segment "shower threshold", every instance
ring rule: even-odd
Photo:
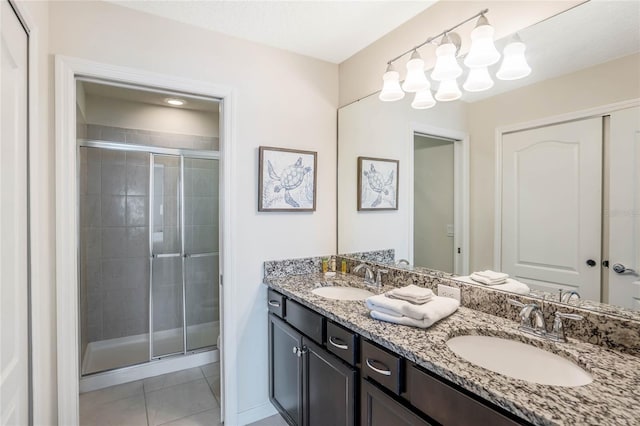
[[[82,362],[82,376],[149,362],[149,333],[93,342],[88,343]],[[219,333],[219,324],[217,320],[213,322],[191,325],[187,327],[187,334],[190,346],[194,348],[203,348],[216,346]],[[176,328],[155,333],[154,350],[156,354],[169,354],[176,352],[175,348],[181,348],[183,340],[182,328]]]

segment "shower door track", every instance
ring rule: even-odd
[[[97,148],[121,151],[144,152],[153,154],[166,155],[182,156],[190,158],[211,159],[220,159],[220,152],[218,151],[195,150],[189,149],[168,148],[143,145],[130,144],[100,140],[78,139],[78,146],[81,147]]]

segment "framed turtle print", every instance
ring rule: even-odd
[[[316,174],[317,152],[268,147],[259,147],[259,186],[258,211],[266,212],[287,211],[316,211]]]
[[[397,160],[363,157],[358,157],[358,177],[357,206],[358,211],[379,210],[398,210],[398,181],[399,161]]]

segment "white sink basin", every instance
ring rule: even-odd
[[[540,384],[570,387],[582,386],[590,383],[594,380],[590,374],[571,361],[547,351],[513,340],[487,336],[473,335],[453,337],[446,342],[449,348],[455,353],[469,362],[489,370],[514,378]]]
[[[313,289],[312,293],[329,299],[344,300],[363,300],[373,295],[373,293],[363,289],[350,287],[328,286],[326,287],[321,287]]]

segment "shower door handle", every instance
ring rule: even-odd
[[[167,253],[165,254],[153,254],[150,256],[154,259],[159,258],[165,258],[180,257],[181,254],[179,253]]]

